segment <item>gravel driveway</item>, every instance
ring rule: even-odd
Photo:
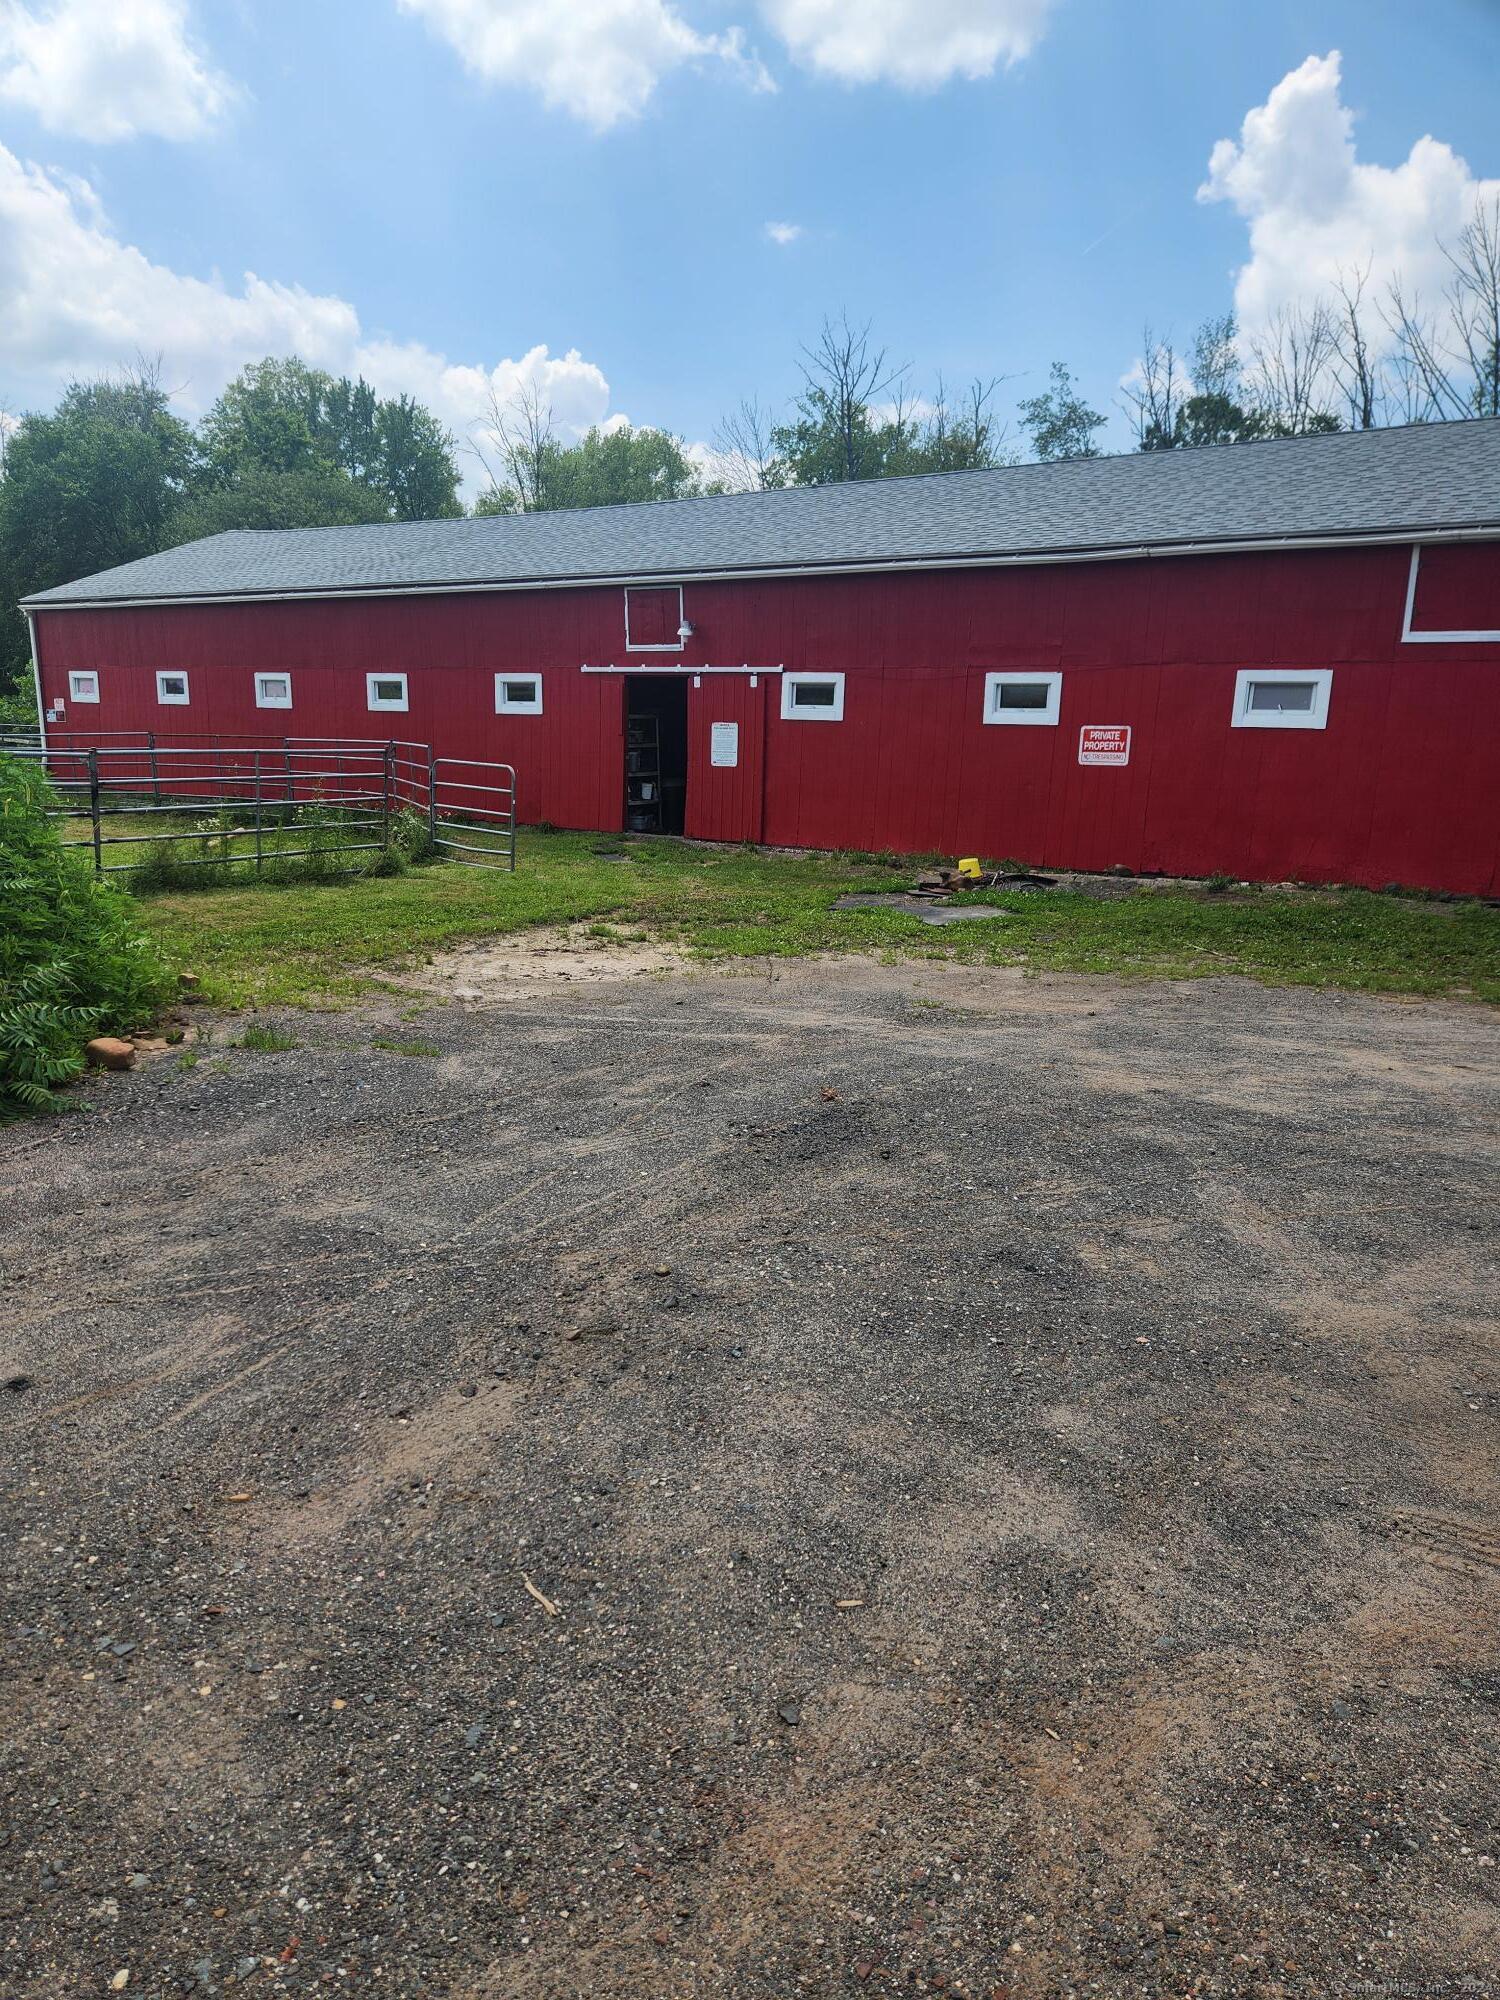
[[[284,1022],[302,1047],[161,1060],[88,1085],[89,1113],[0,1132],[4,1229],[0,1393],[4,1587],[0,1994],[249,1993],[756,2000],[922,1991],[987,1997],[1500,1992],[1500,1597],[1495,1122],[1500,1025],[1480,1008],[1268,991],[1232,982],[1146,986],[841,962],[536,991],[510,1005],[402,1003]]]

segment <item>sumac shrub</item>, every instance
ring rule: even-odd
[[[131,897],[94,876],[88,857],[66,850],[56,822],[46,816],[54,797],[42,773],[22,760],[0,754],[0,1118],[52,1104],[58,1087],[80,1073],[89,1036],[104,1031],[126,1031],[144,1025],[170,994],[171,978],[139,923]]]

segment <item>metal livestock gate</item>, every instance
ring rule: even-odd
[[[433,753],[430,745],[396,742],[389,746],[397,792],[403,803],[425,813],[432,842],[441,851],[466,865],[497,866],[495,841],[502,843],[509,872],[516,871],[516,773],[511,765]]]
[[[411,812],[423,821],[434,849],[464,865],[516,869],[516,773],[509,764],[435,755],[430,745],[405,740],[185,737],[146,731],[93,736],[53,730],[45,742],[36,731],[0,736],[0,751],[43,770],[59,800],[54,817],[87,823],[87,837],[66,844],[91,848],[96,874],[130,872],[142,857],[115,862],[105,857],[112,849],[145,849],[188,832],[180,822],[190,813],[206,846],[201,862],[178,857],[180,865],[222,865],[226,860],[252,861],[257,874],[268,860],[303,858],[314,849],[286,845],[279,835],[290,825],[324,851],[355,855],[390,848],[397,815]],[[216,816],[231,822],[212,829],[213,851],[208,850],[207,822]]]

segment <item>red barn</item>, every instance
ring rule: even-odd
[[[222,534],[27,599],[43,714],[72,743],[112,734],[406,738],[517,767],[522,818],[581,828],[651,827],[716,840],[1009,856],[1040,865],[1500,891],[1500,421],[1481,421],[514,518]]]

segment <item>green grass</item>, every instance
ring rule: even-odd
[[[437,1045],[421,1040],[400,1041],[384,1038],[375,1038],[370,1045],[375,1049],[405,1057],[418,1058],[438,1058],[443,1053]]]
[[[246,1027],[236,1046],[242,1049],[264,1053],[279,1053],[295,1049],[298,1045],[294,1037],[273,1027],[257,1024],[252,1024]]]
[[[1324,985],[1401,993],[1474,995],[1500,1004],[1500,913],[1492,907],[1355,891],[1247,891],[1227,895],[1142,886],[1121,900],[1104,901],[1072,892],[986,894],[1007,915],[996,924],[933,929],[906,912],[831,909],[841,892],[899,887],[919,865],[868,856],[800,856],[654,840],[632,844],[626,862],[602,859],[597,834],[523,832],[517,874],[448,864],[347,884],[241,888],[150,898],[142,905],[150,928],[175,964],[199,973],[205,999],[232,1005],[336,1005],[381,982],[382,975],[460,942],[564,922],[593,927],[599,945],[647,934],[707,960],[851,951],[1139,977],[1187,977],[1234,973],[1271,983]]]

